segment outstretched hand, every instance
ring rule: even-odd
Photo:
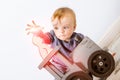
[[[27,24],[27,28],[25,29],[27,33],[28,36],[30,33],[34,34],[38,32],[38,31],[42,31],[43,29],[43,27],[41,27],[34,22],[34,20],[32,20],[32,24]]]

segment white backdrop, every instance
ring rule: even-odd
[[[36,0],[0,0],[0,50],[0,80],[53,80],[54,78],[53,76],[44,69],[40,70],[37,68],[40,62],[42,61],[39,55],[37,47],[34,46],[31,41],[31,35],[26,35],[25,29],[27,23],[31,23],[31,20],[35,20],[36,22],[42,26],[45,26],[46,30],[49,29],[49,31],[52,27],[50,21],[51,16],[55,9],[59,7],[63,7],[64,6],[72,8],[75,12],[77,17],[77,27],[76,31],[88,36],[96,42],[97,42],[111,24],[115,21],[119,15],[120,17],[120,0],[42,0],[44,1]]]

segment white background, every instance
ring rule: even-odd
[[[31,19],[37,21],[35,22],[46,28],[46,30],[50,30],[52,28],[51,24],[50,19],[54,10],[58,8],[59,7],[63,7],[63,6],[72,8],[75,12],[77,17],[77,27],[76,31],[88,36],[96,42],[97,42],[107,29],[120,15],[120,0],[42,0],[0,0],[0,80],[53,80],[54,78],[53,76],[44,69],[40,70],[37,68],[40,62],[41,62],[41,58],[39,55],[37,47],[33,45],[31,39],[32,35],[26,35],[25,29],[27,23],[31,23]]]

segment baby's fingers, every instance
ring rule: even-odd
[[[32,27],[32,25],[28,24],[27,25],[28,27]]]
[[[26,29],[26,34],[29,35],[31,33],[29,29],[27,31]]]
[[[32,28],[28,27],[25,29],[27,31],[31,29]]]
[[[34,20],[32,20],[33,25],[36,25],[37,26]]]
[[[31,32],[27,32],[27,35],[31,34],[29,33]]]
[[[32,34],[32,27],[28,27],[24,30],[28,33],[27,34],[28,36],[31,32]]]
[[[40,25],[36,24],[34,20],[32,20],[33,27],[40,27]]]

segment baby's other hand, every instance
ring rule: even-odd
[[[34,34],[38,32],[43,30],[43,28],[38,25],[33,21],[35,20],[32,20],[32,24],[27,24],[27,28],[25,29],[27,33],[28,36],[30,33]]]

